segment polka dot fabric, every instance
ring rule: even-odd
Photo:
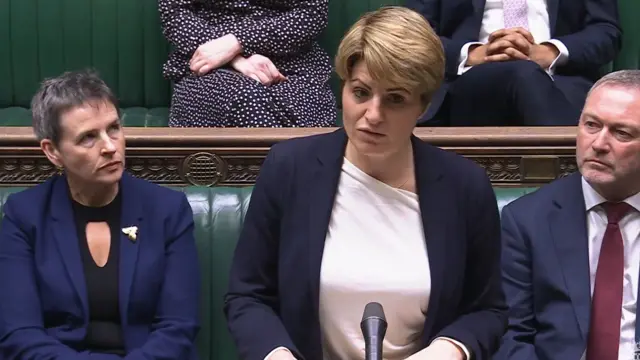
[[[327,24],[328,0],[159,0],[159,7],[163,28],[163,33],[173,46],[173,51],[163,68],[163,75],[174,82],[169,125],[173,127],[316,127],[335,126],[336,116],[336,101],[328,82],[332,71],[329,57],[316,40]],[[268,57],[288,80],[278,84],[265,86],[227,67],[215,70],[203,76],[197,76],[189,70],[188,61],[199,45],[232,32],[242,44],[244,56],[258,54]]]

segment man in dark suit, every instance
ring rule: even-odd
[[[495,360],[518,359],[563,360],[567,359],[600,360],[633,360],[638,336],[636,317],[640,252],[640,70],[626,70],[609,74],[597,82],[587,97],[578,128],[576,157],[579,172],[554,182],[505,206],[502,215],[503,253],[503,284],[509,307],[509,326]]]
[[[506,125],[544,126],[576,124],[588,90],[599,77],[601,68],[615,58],[621,46],[621,30],[618,23],[617,0],[407,0],[407,6],[420,12],[426,17],[439,35],[446,53],[446,81],[421,119],[420,126],[445,125],[459,126]]]

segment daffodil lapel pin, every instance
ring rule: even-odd
[[[132,226],[128,227],[122,228],[122,232],[126,235],[127,235],[130,240],[134,242],[136,241],[138,228],[136,227],[138,226]]]

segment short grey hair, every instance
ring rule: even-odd
[[[588,96],[595,90],[600,87],[605,86],[619,86],[627,89],[631,89],[640,90],[640,70],[636,69],[626,69],[609,73],[604,76],[597,81],[591,88],[587,96]]]
[[[60,118],[63,113],[75,107],[80,106],[89,102],[102,101],[112,104],[117,110],[120,117],[117,99],[111,90],[94,70],[86,70],[66,72],[56,77],[44,80],[31,102],[33,130],[38,140],[48,139],[52,141],[54,145],[58,144],[61,137],[61,129]]]

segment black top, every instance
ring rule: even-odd
[[[121,197],[119,192],[115,199],[108,205],[101,207],[87,207],[73,200],[73,208],[88,296],[89,320],[88,328],[84,344],[86,349],[93,352],[125,355],[120,318],[119,299],[119,274]],[[111,243],[107,262],[104,267],[99,267],[92,258],[87,241],[86,225],[91,222],[106,222],[110,229]]]

